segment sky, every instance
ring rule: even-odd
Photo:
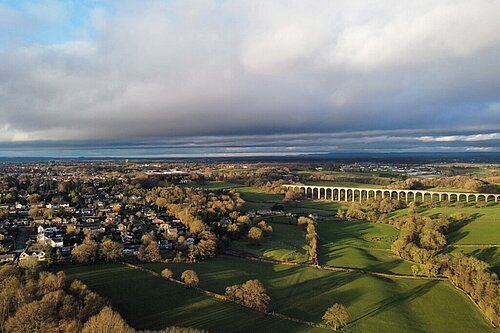
[[[342,152],[500,152],[500,0],[366,1],[346,0],[255,0],[71,1],[0,1],[0,156],[104,157],[235,156],[318,154]]]

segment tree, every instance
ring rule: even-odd
[[[156,205],[158,210],[160,210],[160,208],[164,208],[166,207],[168,203],[167,199],[166,199],[162,197],[158,197],[155,201],[155,205]]]
[[[305,197],[304,196],[303,192],[300,191],[288,190],[285,195],[285,197],[283,201],[296,201],[301,200]]]
[[[24,268],[28,270],[30,273],[34,274],[38,272],[40,268],[40,261],[39,261],[37,256],[31,256],[27,258],[19,261],[19,266]]]
[[[35,333],[52,332],[56,329],[55,319],[51,310],[51,305],[46,302],[40,301],[36,301],[22,305],[16,312],[14,316],[9,319],[6,324],[6,331],[10,333],[24,333],[28,332]]]
[[[195,287],[199,282],[199,279],[197,274],[195,271],[191,270],[187,270],[182,273],[181,278],[184,282],[187,288]]]
[[[261,221],[257,224],[257,228],[258,227],[262,230],[265,235],[270,235],[273,231],[273,230],[272,226],[268,225],[266,221]]]
[[[123,248],[122,244],[118,243],[109,239],[107,239],[102,242],[101,246],[101,250],[103,258],[107,261],[116,261],[122,258],[124,254],[123,252]]]
[[[136,331],[129,326],[119,314],[113,311],[110,307],[106,306],[96,315],[90,318],[85,324],[82,330],[82,333],[110,333],[114,332],[125,333],[133,333]]]
[[[52,219],[54,215],[54,210],[50,208],[49,208],[44,211],[43,215],[45,219]]]
[[[168,279],[172,278],[173,274],[173,273],[170,269],[166,268],[161,271],[161,276],[167,279]]]
[[[39,194],[35,193],[34,194],[30,194],[27,199],[27,201],[31,204],[38,203],[40,201],[40,197],[41,198]]]
[[[247,307],[263,312],[267,311],[268,306],[270,301],[270,297],[268,296],[265,288],[259,280],[250,280],[240,285],[228,286],[225,291],[225,295],[228,300],[232,301]]]
[[[249,224],[251,221],[250,217],[247,215],[242,215],[237,218],[237,223],[242,224]]]
[[[346,211],[340,208],[337,211],[337,216],[339,220],[344,220],[346,215]]]
[[[112,211],[115,213],[119,213],[121,210],[121,206],[120,204],[117,204],[113,205]]]
[[[95,262],[98,257],[99,246],[97,242],[93,240],[91,235],[88,233],[85,239],[82,244],[75,247],[71,252],[73,256],[77,262],[88,262],[90,261]]]
[[[49,266],[56,262],[56,250],[49,245],[45,245],[43,250],[45,253],[45,258]]]
[[[140,247],[138,256],[141,261],[147,261],[151,262],[160,261],[161,257],[159,247],[157,243],[156,242],[152,242],[146,246],[142,246]]]
[[[325,322],[335,330],[344,326],[347,324],[349,317],[348,313],[344,305],[337,303],[327,309],[322,318]]]
[[[248,235],[248,236],[252,243],[257,245],[258,243],[259,245],[263,237],[263,233],[261,229],[257,227],[253,227],[249,230]]]

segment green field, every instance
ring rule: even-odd
[[[119,311],[129,324],[137,329],[159,329],[169,326],[193,327],[206,329],[212,332],[289,332],[305,333],[326,332],[328,331],[264,315],[229,302],[219,301],[174,283],[138,270],[118,264],[104,264],[102,265],[72,266],[62,266],[69,279],[77,278],[83,281],[91,289],[110,300],[113,308]]]
[[[384,273],[411,274],[411,263],[400,259],[390,252],[390,246],[397,236],[398,232],[394,227],[390,225],[353,221],[346,222],[331,218],[330,220],[321,220],[318,224],[318,232],[320,241],[319,252],[319,259],[321,264],[327,266],[349,267],[358,268]]]
[[[232,249],[270,258],[281,261],[292,262],[306,262],[308,259],[308,247],[304,238],[305,234],[300,226],[288,224],[289,218],[285,217],[272,217],[263,219],[272,226],[273,232],[270,237],[265,238],[260,245],[254,245],[246,239],[239,240],[232,243]]]
[[[271,209],[275,203],[282,203],[282,201],[284,196],[280,194],[273,194],[260,191],[255,188],[251,187],[241,187],[237,189],[237,190],[245,201],[243,208],[244,211],[264,209]]]
[[[271,307],[273,311],[304,320],[321,323],[321,317],[326,308],[336,302],[346,304],[351,319],[346,331],[359,332],[495,332],[468,298],[445,281],[398,279],[392,279],[359,273],[321,271],[313,268],[272,264],[227,257],[220,257],[211,261],[195,264],[143,264],[146,268],[159,272],[167,266],[174,272],[174,277],[178,278],[184,269],[194,269],[200,277],[200,287],[222,294],[228,285],[239,284],[250,279],[259,279],[266,287],[271,298]],[[274,332],[270,329],[264,331]]]

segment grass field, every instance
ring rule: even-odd
[[[411,274],[411,263],[400,259],[390,252],[390,247],[392,243],[398,235],[398,231],[391,225],[379,224],[356,221],[344,222],[332,218],[328,220],[320,220],[317,228],[320,239],[319,248],[319,260],[322,265],[331,266],[360,268],[377,272],[403,274]]]
[[[193,269],[199,274],[201,287],[222,294],[228,285],[239,284],[250,279],[259,279],[266,287],[271,298],[271,310],[293,317],[321,323],[321,317],[326,308],[336,302],[346,304],[351,319],[347,331],[358,332],[495,332],[467,297],[447,282],[439,281],[400,279],[392,279],[357,273],[353,273],[322,271],[307,267],[298,267],[264,263],[235,258],[220,257],[211,261],[195,264],[143,264],[146,268],[159,272],[167,266],[174,272],[174,277],[178,278],[184,269]]]
[[[246,201],[242,209],[246,211],[251,210],[267,209],[271,209],[275,203],[282,203],[282,201],[284,196],[280,194],[272,194],[260,191],[255,188],[251,187],[241,187],[236,190],[242,195],[242,198]]]
[[[304,238],[305,234],[300,227],[295,224],[292,225],[288,223],[288,217],[273,217],[263,219],[273,227],[273,232],[269,238],[265,238],[260,245],[254,245],[246,239],[239,240],[232,243],[232,248],[238,250],[267,257],[277,260],[289,262],[297,262],[302,263],[308,260],[308,247]]]
[[[210,332],[278,332],[319,333],[328,331],[264,315],[228,302],[219,301],[158,277],[118,264],[102,264],[104,265],[68,266],[63,267],[69,279],[77,278],[83,281],[91,289],[110,300],[114,309],[118,310],[128,323],[137,329],[159,329],[169,326],[193,327],[206,329]]]

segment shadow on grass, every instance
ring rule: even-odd
[[[350,324],[353,324],[366,318],[375,316],[391,308],[397,307],[401,304],[412,300],[416,298],[424,295],[432,289],[439,281],[429,281],[424,284],[414,288],[405,292],[400,292],[379,302],[374,309],[367,312],[356,319],[352,320]],[[408,316],[407,320],[411,321],[413,319]],[[400,314],[403,315],[403,313]]]
[[[461,229],[468,224],[481,217],[482,215],[478,213],[475,213],[471,215],[466,219],[451,223],[449,227],[447,238],[448,238],[448,243],[452,244],[457,242],[467,236],[470,233],[467,231],[462,231]]]

